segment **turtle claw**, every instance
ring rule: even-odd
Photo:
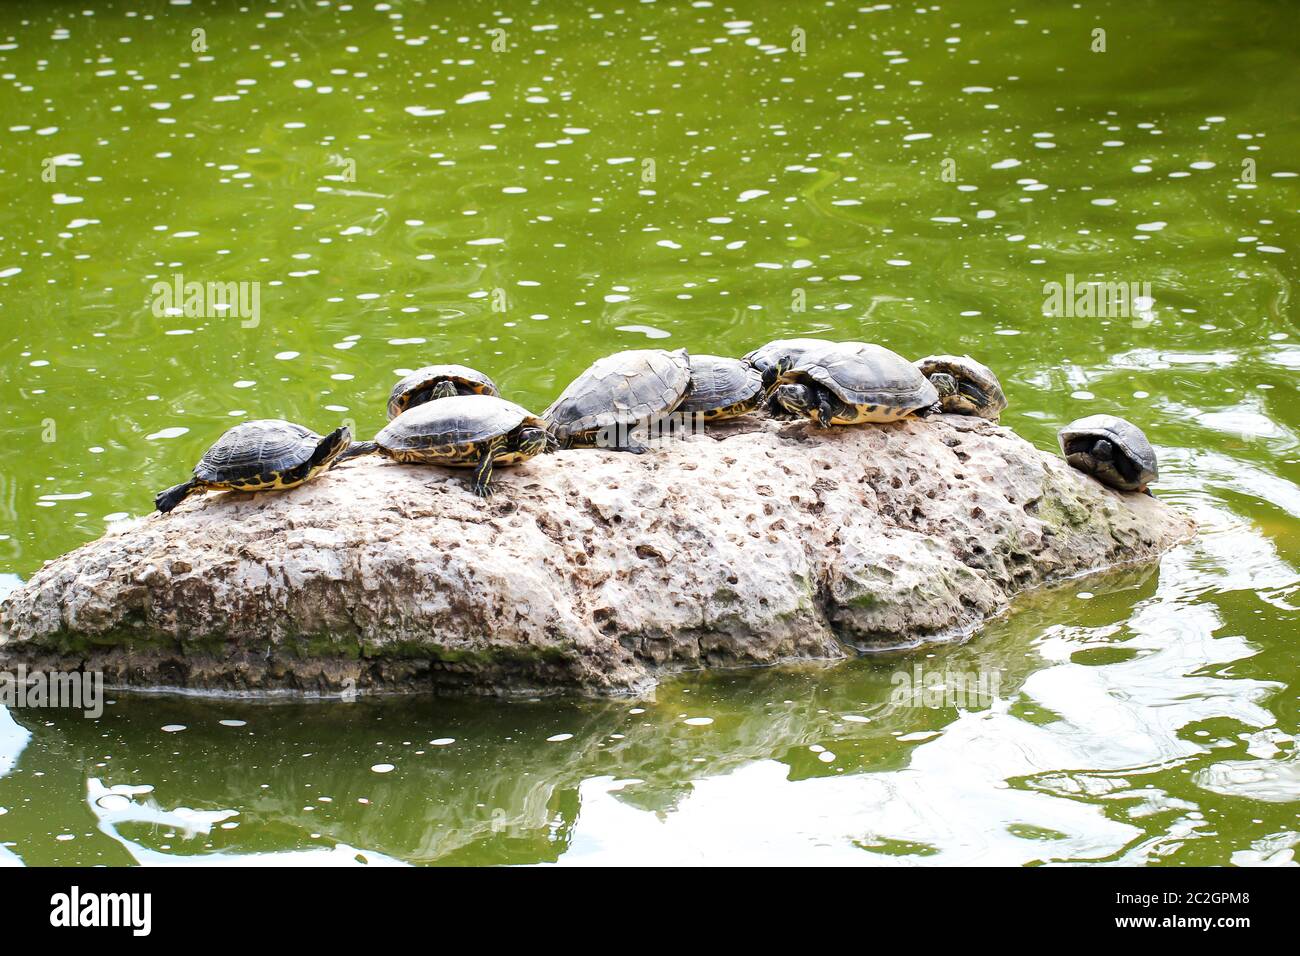
[[[773,392],[768,398],[765,404],[767,414],[772,418],[779,421],[790,421],[794,420],[798,417],[792,413],[782,405]]]
[[[493,476],[495,457],[504,450],[506,443],[504,435],[491,440],[483,451],[473,474],[473,493],[486,501],[491,498],[493,493],[490,482]]]

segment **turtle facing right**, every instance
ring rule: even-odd
[[[520,463],[549,450],[554,444],[540,419],[519,405],[495,396],[473,394],[454,396],[418,405],[395,418],[370,441],[356,443],[343,455],[344,459],[376,453],[398,462],[412,464],[431,464],[474,469],[473,492],[480,497],[489,498],[492,494],[491,480],[495,466]]]
[[[282,420],[255,420],[231,427],[204,454],[194,469],[194,476],[189,480],[159,493],[154,500],[158,512],[169,513],[190,495],[211,490],[260,491],[295,487],[330,468],[351,445],[351,433],[347,427],[341,427],[323,437],[300,425]]]

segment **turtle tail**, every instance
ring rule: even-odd
[[[342,462],[357,457],[378,453],[379,447],[374,441],[366,441],[364,442],[354,442],[344,451],[338,457],[337,461]]]
[[[310,460],[310,466],[314,468],[340,458],[352,446],[350,429],[346,426],[342,426],[320,440]]]
[[[193,478],[189,480],[158,493],[155,498],[155,508],[162,513],[169,513],[187,497],[201,489],[201,483]]]

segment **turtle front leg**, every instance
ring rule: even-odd
[[[647,429],[647,423],[639,422],[629,425],[619,424],[600,429],[594,436],[594,447],[635,454],[644,454],[652,449],[643,439]]]
[[[639,455],[649,452],[651,448],[642,438],[642,426],[637,426],[628,429],[621,434],[613,450],[621,451]]]
[[[489,500],[494,493],[490,483],[492,478],[495,457],[503,452],[506,447],[506,436],[500,436],[488,442],[481,455],[473,474],[473,491],[476,496]]]
[[[817,413],[815,419],[818,426],[822,428],[829,428],[836,413],[835,402],[830,391],[823,387],[817,386],[815,390],[815,408]]]

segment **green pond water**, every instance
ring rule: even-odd
[[[698,3],[118,3],[80,2],[0,6],[0,569],[6,589],[119,519],[145,514],[224,428],[246,418],[286,417],[325,431],[346,420],[365,436],[382,424],[384,397],[402,372],[438,360],[466,361],[494,376],[512,398],[539,409],[597,355],[647,345],[736,354],[784,333],[873,340],[909,355],[967,351],[996,368],[1012,403],[1002,422],[1046,450],[1062,424],[1090,412],[1121,412],[1145,430],[1161,455],[1160,497],[1198,519],[1199,536],[1158,563],[1034,593],[966,643],[821,665],[682,677],[643,701],[399,699],[284,703],[119,694],[97,721],[65,711],[0,708],[0,863],[403,862],[432,863],[829,862],[854,864],[1293,863],[1300,832],[1300,763],[1295,744],[1300,653],[1300,337],[1295,324],[1300,78],[1291,5],[1265,2],[1016,4]],[[1046,282],[1139,283],[1128,315],[1044,315]],[[996,677],[996,695],[962,702],[896,700],[897,679],[925,672]],[[154,284],[247,282],[258,309],[169,309]]]

